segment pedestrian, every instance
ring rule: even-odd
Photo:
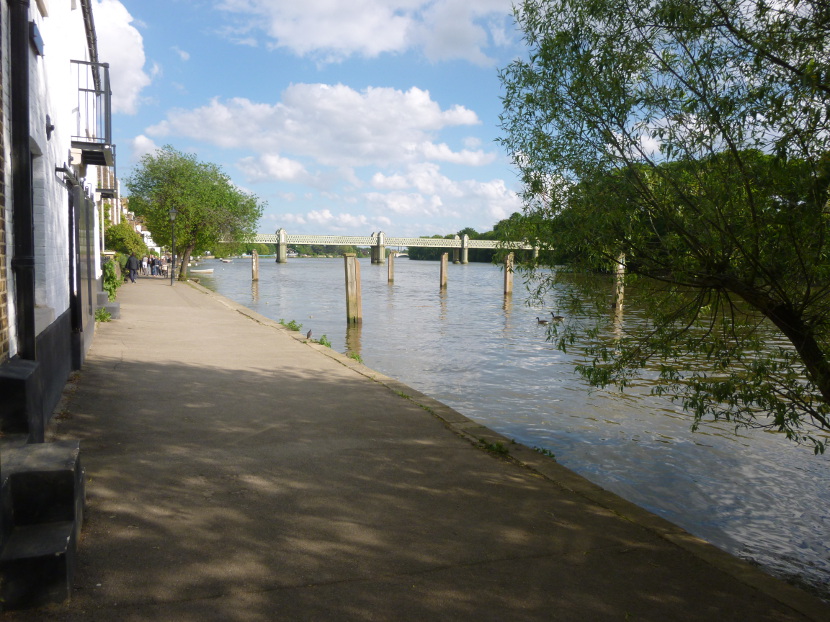
[[[142,275],[147,276],[148,274],[148,258],[147,256],[143,256],[141,263],[141,270]]]
[[[132,283],[136,283],[136,274],[140,267],[140,263],[134,252],[131,254],[126,263],[126,267],[129,273],[129,277]]]

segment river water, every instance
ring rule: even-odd
[[[735,431],[728,423],[701,426],[699,432],[690,432],[691,418],[666,398],[650,396],[647,389],[591,390],[574,372],[575,354],[558,352],[546,338],[548,329],[535,320],[557,310],[555,289],[543,304],[528,305],[526,291],[517,275],[513,297],[503,296],[503,271],[489,264],[449,265],[447,289],[439,291],[439,263],[396,259],[394,283],[388,283],[387,268],[361,260],[363,323],[359,331],[347,331],[343,259],[291,259],[284,265],[262,257],[259,283],[251,283],[251,260],[236,259],[230,264],[208,259],[199,267],[215,269],[213,275],[197,274],[205,286],[272,319],[297,322],[317,340],[325,334],[336,351],[357,351],[366,365],[411,386],[516,441],[553,452],[559,462],[605,488],[661,516],[725,550],[760,565],[774,575],[798,582],[830,601],[830,455],[816,457],[810,448],[796,446],[778,434],[752,430]],[[625,322],[642,320],[627,299]]]

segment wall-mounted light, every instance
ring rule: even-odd
[[[45,127],[46,131],[47,141],[50,140],[52,132],[54,131],[55,127],[55,125],[51,123],[51,119],[49,114],[47,114],[46,117],[46,125]]]

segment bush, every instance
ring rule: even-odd
[[[102,287],[108,296],[108,300],[112,302],[116,299],[117,289],[122,285],[122,280],[119,276],[119,271],[116,267],[115,260],[109,260],[103,266],[103,282]]]

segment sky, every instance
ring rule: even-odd
[[[497,72],[526,51],[512,17],[512,0],[92,0],[100,60],[110,64],[113,99],[113,130],[119,179],[125,179],[144,155],[166,145],[219,165],[238,187],[255,195],[266,205],[257,232],[270,234],[283,227],[288,233],[366,235],[379,231],[397,237],[455,233],[468,226],[482,233],[520,208],[518,175],[503,147],[497,143],[502,90]]]

